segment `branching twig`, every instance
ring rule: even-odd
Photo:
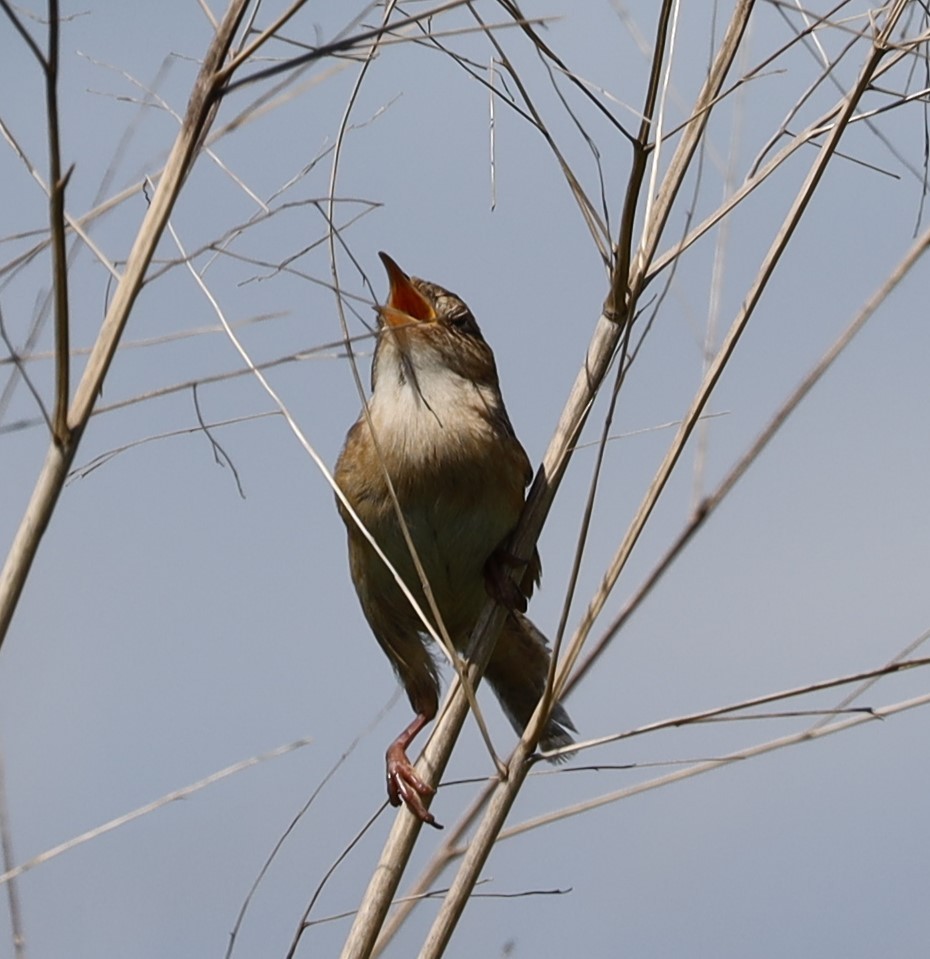
[[[866,712],[845,717],[832,723],[792,734],[745,749],[736,751],[720,758],[712,759],[643,783],[636,784],[596,798],[540,816],[501,831],[498,840],[502,841],[524,833],[622,800],[738,762],[754,758],[780,749],[797,745],[841,732],[912,709],[930,705],[930,693],[882,707],[874,707]]]

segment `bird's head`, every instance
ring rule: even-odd
[[[390,284],[387,302],[377,308],[379,319],[379,340],[373,372],[373,376],[384,375],[384,365],[391,364],[398,376],[416,381],[424,370],[438,371],[442,368],[476,383],[497,386],[497,374],[493,354],[483,337],[471,310],[458,296],[435,284],[406,274],[390,256],[381,252],[380,257],[386,269]]]

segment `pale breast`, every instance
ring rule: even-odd
[[[496,436],[485,412],[500,402],[492,389],[456,374],[437,359],[432,363],[428,354],[414,367],[394,366],[388,375],[381,377],[370,404],[372,422],[385,456],[394,464],[416,465],[480,457],[487,445],[495,442]]]
[[[518,495],[514,497],[514,482],[502,483],[508,453],[486,414],[495,397],[482,395],[481,387],[452,373],[447,367],[435,368],[427,364],[416,368],[416,383],[396,377],[380,378],[370,409],[372,422],[413,540],[448,629],[452,634],[469,632],[485,600],[484,567],[489,556],[514,528],[522,501],[522,477],[517,475]],[[420,596],[418,578],[394,514],[382,514],[376,536],[384,550],[410,587]],[[385,580],[382,589],[392,588]]]

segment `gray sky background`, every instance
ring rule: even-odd
[[[0,657],[0,732],[15,858],[18,862],[235,762],[307,736],[313,744],[196,793],[27,872],[18,882],[30,957],[221,956],[245,895],[272,846],[341,754],[362,738],[287,840],[247,913],[234,956],[282,956],[322,875],[383,801],[383,749],[410,717],[405,697],[378,719],[397,687],[357,605],[330,489],[279,416],[242,422],[214,432],[239,473],[245,500],[201,431],[132,447],[66,487]],[[929,711],[920,708],[837,736],[744,762],[501,843],[487,864],[482,894],[567,889],[566,895],[473,901],[449,956],[910,956],[922,953],[930,934],[927,812]],[[919,263],[760,458],[566,704],[584,739],[884,664],[928,627],[928,267]],[[384,248],[408,271],[453,289],[469,303],[495,353],[511,418],[534,463],[540,460],[581,361],[607,289],[604,270],[556,164],[538,133],[501,104],[495,110],[496,206],[491,209],[488,91],[435,49],[402,44],[381,51],[354,107],[337,184],[344,236],[379,298],[386,292],[376,252]],[[922,182],[861,123],[850,130],[712,400],[703,491],[711,489],[903,255],[919,222]],[[63,144],[72,214],[89,210],[122,134],[136,124],[105,197],[158,171],[178,126],[166,110],[134,104],[168,59],[157,93],[180,114],[211,28],[196,3],[173,0],[158,7],[110,2],[67,8],[61,43]],[[731,218],[721,253],[713,233],[685,256],[621,396],[614,435],[678,420],[700,381],[714,258],[722,255],[719,324],[728,327],[816,150],[806,146]],[[231,322],[268,317],[239,331],[256,362],[339,341],[322,212],[332,160],[328,155],[274,202],[295,204],[230,243],[230,252],[272,265],[300,254],[289,274],[229,256],[216,258],[204,276]],[[512,823],[811,725],[804,717],[721,723],[651,735],[598,749],[528,781]],[[130,344],[217,325],[210,305],[182,266],[144,289],[103,392],[102,405],[243,366],[222,331],[133,349]],[[216,157],[266,202],[334,141],[359,65],[340,59],[303,73],[301,95],[216,144]],[[733,137],[736,184],[821,67],[813,49],[796,48],[743,88],[713,118],[700,185],[689,179],[661,248],[718,205]],[[648,67],[630,28],[654,37],[654,3],[576,5],[526,3],[527,16],[555,16],[544,37],[587,82],[638,109]],[[664,428],[611,442],[570,627],[577,623],[674,433]],[[360,404],[343,350],[334,345],[268,375],[324,461],[332,465]],[[578,450],[540,543],[545,580],[529,612],[550,635],[558,622],[595,449]],[[171,221],[188,252],[250,219],[260,208],[234,179],[202,156]],[[44,172],[46,131],[39,71],[6,21],[0,29],[0,117]],[[94,417],[76,460],[79,466],[119,446],[198,424],[190,389]],[[609,603],[604,623],[621,608],[687,519],[695,490],[693,441]],[[0,433],[0,543],[12,539],[45,453],[46,429],[35,426]],[[499,35],[586,189],[597,198],[597,167],[523,38],[513,29]],[[682,5],[666,123],[680,123],[700,84],[711,44],[710,5]],[[328,882],[311,919],[355,908],[393,818],[387,810]],[[3,236],[44,227],[45,198],[10,148],[0,151]],[[566,84],[562,87],[599,147],[614,236],[631,156],[623,138]],[[83,249],[72,271],[73,344],[91,345],[111,292],[104,269]],[[489,775],[489,759],[470,721],[432,809],[449,826],[478,787],[453,781]],[[11,339],[21,345],[49,280],[46,259],[0,282],[0,307]],[[271,403],[252,377],[241,376],[197,390],[207,423],[267,412]],[[881,133],[920,173],[926,115],[918,103],[878,118]],[[748,71],[793,35],[773,6],[761,3],[738,70]],[[146,204],[139,193],[91,231],[112,260],[124,258]],[[330,38],[346,24],[346,4],[310,4],[286,33],[309,44]],[[927,676],[918,672],[878,683],[862,702],[877,707],[927,693]],[[299,955],[336,956],[349,926],[344,918],[307,931]],[[355,301],[354,333],[372,320],[370,292],[342,250],[339,279]],[[412,956],[438,907],[419,907],[390,955]],[[505,755],[513,736],[491,696],[481,696],[494,738]],[[34,400],[20,384],[0,428],[37,416]],[[791,127],[796,132],[837,98],[824,84]],[[485,39],[448,38],[484,70],[491,54]],[[237,114],[261,89],[249,86],[222,106],[216,129]],[[37,359],[28,369],[48,399],[53,365]],[[842,697],[836,692],[775,708],[828,708]],[[862,61],[858,46],[835,71],[846,86]],[[832,57],[849,38],[835,28],[817,35]],[[442,837],[426,832],[413,862],[423,865]],[[636,128],[632,111],[597,93],[621,123]],[[8,911],[0,910],[0,954],[11,954]],[[659,764],[573,773],[572,765]],[[0,245],[2,264],[33,241]],[[433,26],[465,27],[469,16],[456,12]],[[604,397],[583,439],[597,439]],[[478,4],[489,22],[502,19],[494,4]],[[160,260],[179,255],[166,236]]]

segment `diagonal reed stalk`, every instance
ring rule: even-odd
[[[616,582],[697,421],[807,207],[861,99],[878,72],[906,3],[901,0],[888,9],[880,29],[876,30],[857,79],[839,107],[798,194],[761,265],[748,294],[694,398],[680,428],[602,582],[560,662],[553,685],[507,764],[507,771],[493,786],[485,814],[468,846],[456,876],[421,951],[420,959],[436,959],[444,953],[486,860],[530,768],[529,762],[553,701],[562,692],[594,622]],[[636,206],[643,191],[646,163],[662,132],[653,128],[655,94],[674,3],[663,4],[643,127],[634,147],[633,174],[630,179],[609,294],[581,370],[533,488],[513,547],[517,556],[527,555],[538,535],[578,435],[648,279],[668,217],[737,52],[753,6],[749,1],[736,8],[680,141],[645,216],[639,248],[631,253]],[[371,956],[420,825],[406,812],[399,814],[342,953],[343,959]],[[442,716],[421,760],[428,776],[441,776],[466,713],[465,697],[454,687]],[[479,621],[473,637],[472,671],[477,680],[500,625],[502,614],[490,605]]]
[[[595,327],[587,353],[530,493],[512,548],[517,558],[530,555],[552,503],[578,437],[630,319],[635,315],[638,295],[642,291],[647,268],[736,53],[754,3],[746,0],[738,5],[695,106],[691,123],[686,127],[670,163],[663,187],[654,201],[641,248],[635,256],[631,251],[637,208],[642,192],[653,133],[652,115],[658,98],[663,58],[673,4],[665,1],[659,19],[655,56],[643,112],[644,118],[634,150],[634,169],[628,187],[608,299]],[[438,956],[443,952],[497,834],[528,771],[527,757],[534,751],[544,719],[540,713],[510,759],[506,779],[502,777],[488,811],[446,899],[421,955]],[[406,809],[398,814],[342,952],[342,959],[360,959],[371,955],[421,825]],[[442,775],[467,713],[467,699],[456,682],[451,689],[442,714],[420,760],[421,769],[432,782]],[[474,628],[468,678],[476,682],[485,666],[502,623],[504,611],[490,602]]]
[[[154,196],[136,238],[67,415],[67,428],[50,442],[44,464],[0,575],[0,646],[5,637],[40,543],[56,505],[77,449],[151,260],[182,186],[198,155],[198,149],[214,118],[221,90],[218,72],[228,53],[248,0],[234,0],[226,11],[207,52],[193,89],[184,119]],[[56,287],[64,288],[68,278],[59,272],[55,279]]]
[[[582,619],[558,669],[549,702],[560,695],[591,628],[625,564],[696,423],[812,197],[858,105],[890,47],[893,32],[907,4],[899,0],[888,10],[881,30],[877,30],[855,84],[845,98],[833,124],[757,274],[754,283],[707,373],[615,556],[598,591]],[[549,711],[545,696],[509,762],[508,776],[497,783],[486,812],[464,856],[458,872],[420,954],[420,959],[436,959],[443,953],[482,868],[529,770],[529,760]],[[632,300],[657,245],[669,210],[709,116],[712,103],[737,50],[752,4],[747,2],[734,15],[695,108],[693,121],[686,129],[655,202],[656,221],[647,220],[640,255],[633,263],[629,286]]]

